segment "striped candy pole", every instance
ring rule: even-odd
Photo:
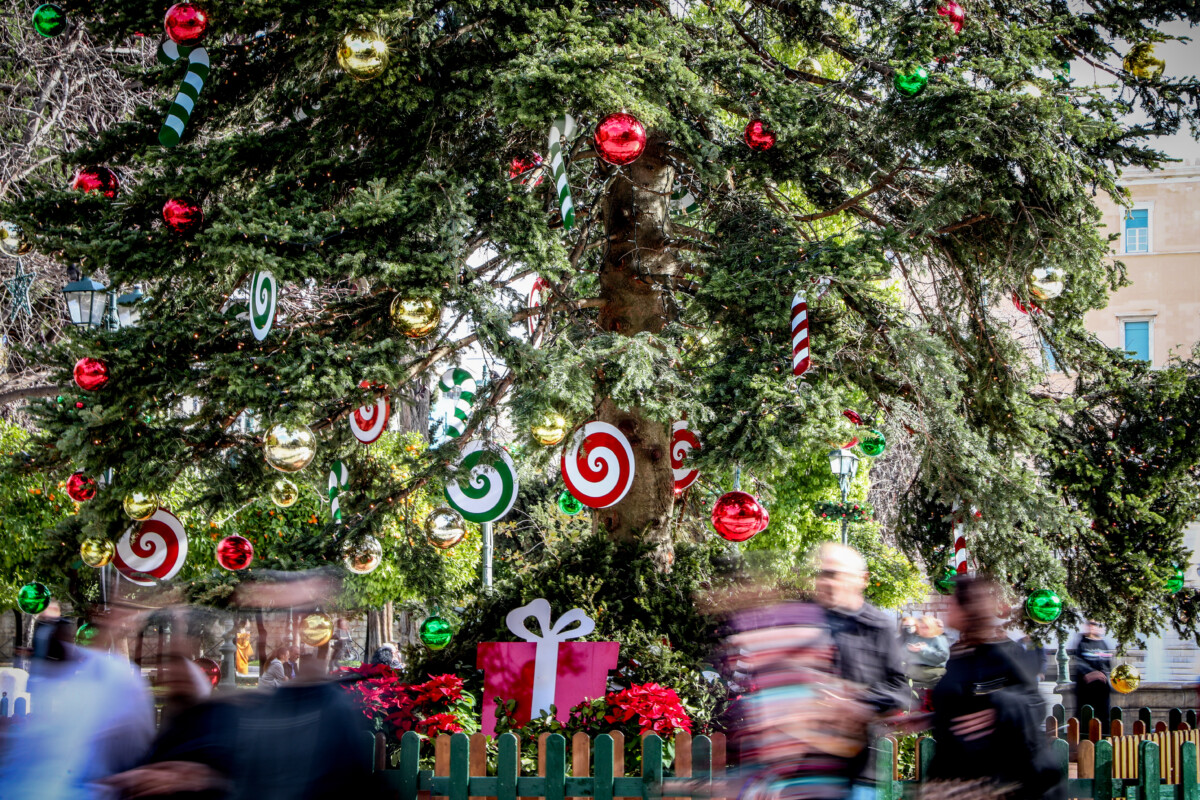
[[[349,488],[349,471],[341,460],[333,462],[328,478],[328,494],[330,502],[330,508],[331,518],[335,524],[342,524],[342,514],[338,497],[341,492]]]
[[[803,376],[811,366],[809,343],[809,327],[806,297],[805,293],[799,291],[793,298],[791,309],[791,330],[793,374],[798,377]]]
[[[689,216],[699,210],[699,203],[697,199],[689,189],[681,183],[677,183],[674,191],[671,197],[671,208],[677,212],[680,216]]]
[[[302,104],[293,110],[293,119],[297,122],[302,122],[310,118],[315,116],[322,106],[320,101],[306,99]]]
[[[526,307],[531,310],[542,305],[544,297],[549,290],[551,284],[539,275],[531,286]],[[540,315],[531,315],[527,320],[532,343],[535,347],[540,343],[536,337],[537,328],[539,323]]]
[[[181,47],[172,41],[166,40],[159,45],[158,58],[161,63],[172,63],[185,56],[189,59],[187,72],[171,105],[159,135],[160,144],[167,148],[176,146],[179,142],[199,94],[210,71],[210,62],[206,49],[202,47],[193,48]]]
[[[961,513],[961,507],[957,501],[954,506],[955,516],[952,531],[954,567],[955,573],[959,575],[968,575],[968,557],[966,543],[966,528],[965,521]]]
[[[549,140],[549,153],[553,178],[560,203],[561,214],[565,231],[571,230],[575,219],[573,203],[567,176],[566,165],[563,152],[563,139],[570,140],[576,131],[575,120],[568,114],[552,122]]]
[[[460,437],[465,430],[477,390],[477,384],[473,375],[467,370],[461,367],[455,367],[446,371],[440,378],[439,385],[443,392],[450,393],[457,389],[458,395],[455,404],[454,417],[447,421],[446,434],[451,437]]]

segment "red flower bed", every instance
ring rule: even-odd
[[[365,715],[375,721],[375,730],[381,730],[396,738],[409,730],[430,736],[476,729],[473,716],[474,699],[463,692],[462,679],[452,674],[432,676],[425,683],[413,684],[404,683],[396,671],[385,665],[368,665],[342,669],[338,671],[347,678],[342,685]]]

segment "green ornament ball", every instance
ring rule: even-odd
[[[557,507],[560,512],[566,515],[573,516],[579,514],[584,508],[583,504],[571,494],[569,490],[564,489],[557,499]]]
[[[50,590],[43,584],[39,582],[31,582],[21,587],[18,593],[17,603],[20,609],[27,614],[38,614],[46,609],[51,598]]]
[[[63,32],[67,26],[66,14],[62,8],[52,3],[45,3],[38,6],[34,11],[32,17],[32,22],[35,32],[44,37],[49,38],[57,36]]]
[[[928,71],[923,67],[917,67],[908,73],[896,71],[893,82],[895,89],[902,95],[909,98],[915,97],[924,90],[928,82]]]
[[[1026,611],[1031,619],[1040,624],[1049,624],[1058,619],[1062,612],[1063,604],[1058,594],[1052,590],[1043,589],[1032,592],[1026,600]]]
[[[858,446],[861,451],[865,456],[872,457],[877,457],[883,454],[886,449],[886,440],[884,434],[880,431],[872,429],[868,433],[861,437]]]
[[[454,632],[450,623],[436,614],[427,618],[422,622],[419,632],[419,637],[422,643],[430,650],[439,651],[445,648],[450,642]]]
[[[1176,567],[1174,574],[1166,583],[1166,591],[1172,595],[1178,592],[1185,586],[1185,572],[1182,568]]]
[[[953,568],[947,567],[940,578],[936,579],[933,584],[936,591],[940,594],[946,596],[952,595],[954,591],[957,574]]]
[[[95,639],[99,632],[99,627],[93,623],[89,622],[85,622],[76,630],[75,643],[80,646],[90,646]]]

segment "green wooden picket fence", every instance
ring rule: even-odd
[[[544,735],[538,741],[538,776],[521,776],[518,738],[511,733],[497,737],[494,773],[489,775],[486,737],[457,734],[435,740],[435,770],[420,769],[421,738],[411,731],[402,737],[398,767],[385,770],[387,759],[381,735],[376,743],[376,763],[397,800],[420,800],[443,797],[453,800],[540,798],[547,800],[637,798],[736,798],[738,786],[725,777],[724,736],[677,736],[673,769],[665,769],[663,739],[653,734],[642,737],[641,776],[624,776],[624,747],[620,734],[603,734],[591,739],[579,733],[569,742],[560,734]],[[1179,743],[1177,784],[1162,781],[1158,742],[1139,741],[1137,779],[1114,778],[1113,748],[1109,741],[1095,742],[1091,770],[1068,781],[1068,797],[1093,800],[1200,800],[1200,774],[1197,770],[1197,745],[1187,740]],[[878,784],[876,800],[898,800],[915,796],[937,745],[930,737],[918,741],[917,781],[895,779],[895,742],[888,737],[877,740],[874,753],[878,775],[894,776]],[[1049,742],[1064,773],[1068,774],[1069,744],[1061,738]]]

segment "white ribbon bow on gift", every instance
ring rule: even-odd
[[[583,637],[593,632],[595,628],[595,622],[580,608],[571,609],[551,625],[551,606],[545,598],[538,598],[526,605],[510,611],[506,618],[506,624],[513,634],[536,645],[533,685],[531,701],[531,719],[549,711],[555,697],[559,644],[568,640]],[[537,621],[541,635],[531,633],[525,623],[530,616]],[[573,624],[577,627],[569,628]]]

